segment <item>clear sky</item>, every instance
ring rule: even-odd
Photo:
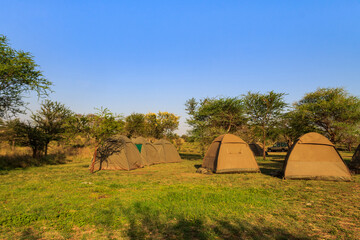
[[[51,99],[62,102],[76,112],[83,113],[94,112],[95,107],[106,107],[114,112],[128,115],[134,112],[149,112],[168,111],[181,116],[180,133],[184,133],[186,128],[184,104],[187,99],[222,96],[238,96],[249,91],[267,92],[271,90],[288,93],[286,100],[290,103],[300,99],[304,94],[320,87],[344,87],[353,95],[360,96],[360,1],[334,1],[330,0],[318,1],[253,1],[165,0],[121,1],[36,1],[0,0],[0,33],[7,36],[13,48],[31,52],[47,79],[54,83]],[[35,110],[38,106],[37,98],[30,98],[31,108]]]

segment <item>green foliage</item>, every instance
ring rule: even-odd
[[[279,134],[281,134],[286,140],[289,146],[293,144],[295,140],[304,134],[310,132],[317,132],[317,130],[311,123],[308,117],[306,117],[305,113],[299,111],[293,110],[284,114],[279,124],[278,125]]]
[[[320,88],[315,91],[307,94],[298,102],[294,106],[296,111],[300,112],[311,124],[314,127],[328,136],[332,142],[336,143],[340,141],[344,134],[348,134],[352,132],[352,129],[356,129],[359,125],[360,121],[360,101],[358,97],[352,96],[342,88]]]
[[[0,34],[0,117],[4,117],[7,114],[15,114],[24,112],[23,108],[26,104],[23,100],[23,95],[32,92],[36,92],[39,97],[46,95],[50,90],[52,83],[44,78],[42,72],[38,70],[38,66],[33,59],[33,57],[29,52],[25,52],[21,50],[16,50],[10,47],[6,37]]]
[[[190,133],[195,140],[201,143],[204,147],[212,141],[216,137],[221,134],[228,133],[233,133],[239,130],[246,122],[244,115],[244,107],[241,100],[236,97],[232,98],[228,97],[220,98],[205,98],[197,102],[195,98],[189,99],[185,104],[187,113],[191,117],[186,121],[192,128]]]
[[[99,108],[97,113],[88,115],[85,123],[84,119],[80,119],[84,123],[82,131],[85,131],[88,136],[95,139],[97,146],[101,144],[105,139],[115,134],[120,133],[124,130],[124,123],[122,115],[115,114],[111,112],[106,108]]]
[[[45,157],[47,154],[48,144],[52,141],[58,141],[62,139],[66,129],[69,119],[73,114],[73,112],[63,104],[56,101],[45,100],[41,105],[41,109],[31,116],[36,126],[42,130],[44,136],[45,146]]]
[[[144,136],[145,134],[146,127],[145,124],[145,115],[141,113],[132,113],[132,114],[126,117],[125,120],[125,130],[128,137],[139,136]]]
[[[175,114],[167,112],[160,112],[159,110],[158,114],[153,113],[149,113],[145,115],[145,127],[146,135],[149,137],[157,138],[158,139],[162,138],[166,136],[172,136],[173,132],[173,131],[177,129],[179,124],[179,119],[180,117],[175,115]]]
[[[15,119],[11,126],[16,134],[17,141],[20,145],[25,146],[29,146],[32,150],[33,154],[32,157],[37,159],[41,157],[43,152],[44,152],[46,144],[46,137],[47,137],[43,130],[39,126],[35,125],[31,122],[30,121],[22,122],[18,119]]]
[[[248,92],[243,99],[247,115],[249,119],[249,125],[257,127],[262,130],[262,135],[263,145],[265,146],[267,136],[267,132],[274,126],[276,126],[279,120],[282,115],[284,110],[287,105],[284,101],[283,96],[284,98],[285,93],[276,93],[273,91],[271,91],[266,94]],[[266,156],[264,147],[263,158],[265,159]]]

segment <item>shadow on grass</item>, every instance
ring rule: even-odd
[[[126,235],[131,239],[215,239],[300,239],[311,239],[304,234],[298,233],[295,235],[284,228],[277,226],[273,226],[270,222],[267,227],[264,223],[260,224],[254,224],[250,223],[245,220],[211,219],[207,220],[197,217],[186,217],[182,215],[165,216],[158,210],[153,209],[153,208],[145,203],[137,202],[131,207],[123,209],[122,212],[126,217],[129,223],[128,227],[125,231]],[[108,218],[113,219],[110,215]]]
[[[23,230],[19,239],[24,240],[34,240],[41,239],[41,235],[38,234],[34,232],[31,228],[26,228],[28,229]]]
[[[257,160],[261,173],[267,175],[271,176],[276,177],[282,178],[282,173],[285,156],[281,155],[271,155],[271,157],[270,157],[265,160]]]
[[[50,154],[50,155],[42,157],[38,159],[35,159],[28,155],[23,155],[19,156],[15,155],[11,156],[0,156],[0,170],[10,170],[18,168],[26,168],[34,166],[51,165],[65,164],[66,162],[66,158],[65,154]]]
[[[185,160],[189,160],[192,161],[196,160],[200,160],[202,159],[202,155],[200,154],[196,154],[190,153],[192,154],[186,153],[180,153],[180,157]]]

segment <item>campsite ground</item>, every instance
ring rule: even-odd
[[[182,154],[183,162],[178,163],[155,165],[132,171],[101,171],[90,175],[88,171],[89,159],[82,157],[67,158],[67,164],[12,169],[0,171],[0,239],[191,239],[357,239],[360,235],[360,175],[354,176],[354,182],[302,181],[283,180],[272,175],[281,169],[284,154],[278,153],[271,154],[267,160],[257,159],[263,174],[239,174],[203,175],[195,172],[202,162],[199,154],[194,153]],[[348,161],[352,153],[342,153]]]

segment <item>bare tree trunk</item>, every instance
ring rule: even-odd
[[[90,173],[93,173],[94,171],[94,167],[96,159],[98,147],[98,145],[97,145],[94,152],[92,163],[90,169]]]
[[[35,158],[36,158],[37,153],[37,149],[36,148],[32,148],[32,153],[33,151],[32,157]]]
[[[45,144],[44,155],[47,156],[48,148],[48,143],[46,142]]]
[[[35,148],[32,148],[33,154],[34,155],[32,155],[34,159],[39,159],[40,157],[40,153],[38,148],[37,147],[33,147]]]
[[[228,134],[231,128],[232,124],[229,124],[227,131]]]

